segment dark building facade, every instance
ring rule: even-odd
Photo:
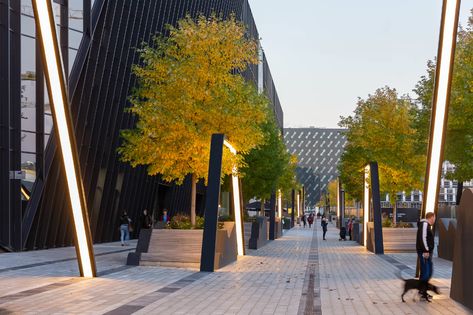
[[[68,74],[69,97],[94,242],[112,241],[118,238],[118,217],[125,209],[136,223],[141,211],[147,207],[158,218],[166,207],[171,214],[190,210],[190,179],[180,186],[164,182],[157,176],[148,176],[144,167],[133,168],[119,161],[116,150],[120,143],[119,131],[133,126],[135,119],[123,110],[129,106],[127,99],[136,81],[131,72],[131,65],[140,61],[136,49],[143,41],[149,42],[155,33],[165,33],[165,24],[175,25],[178,20],[188,14],[195,16],[200,13],[210,15],[213,11],[225,17],[233,14],[246,24],[249,37],[258,38],[258,32],[247,0],[115,0],[53,1],[64,67]],[[8,250],[37,249],[71,245],[73,241],[70,208],[63,171],[54,133],[51,112],[45,86],[30,0],[0,0],[0,236],[0,246]],[[261,63],[267,78],[258,78],[258,65],[252,66],[241,75],[257,84],[258,80],[265,80],[266,91],[282,129],[282,112],[267,63],[266,58]],[[202,214],[205,197],[205,186],[198,184],[197,212]]]
[[[305,186],[306,202],[306,206],[311,207],[315,207],[316,203],[320,200],[321,195],[327,188],[328,183],[332,180],[338,178],[338,172],[337,167],[346,142],[345,129],[336,129],[314,128],[284,128],[284,137],[286,145],[290,153],[297,155],[298,159],[297,175],[299,181]]]

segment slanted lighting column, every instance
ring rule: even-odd
[[[237,244],[237,249],[238,255],[243,256],[244,254],[243,234],[242,227],[241,209],[240,198],[239,180],[238,179],[236,166],[233,167],[232,176],[233,199],[234,201],[234,210],[236,230]],[[226,140],[224,140],[224,145],[230,150],[231,154],[232,152],[235,156],[237,153],[236,149]]]
[[[441,165],[443,158],[443,150],[448,118],[448,109],[450,98],[451,84],[457,33],[460,4],[460,0],[444,0],[443,3],[441,24],[434,89],[431,119],[426,178],[424,186],[423,216],[428,212],[434,212],[437,207],[441,169]]]
[[[39,32],[42,51],[42,56],[49,97],[53,114],[54,124],[56,133],[59,140],[60,150],[63,160],[73,217],[74,230],[76,235],[75,243],[81,277],[96,277],[96,270],[89,224],[86,204],[77,156],[78,157],[69,108],[66,88],[60,52],[58,48],[58,42],[56,36],[55,23],[50,0],[32,0],[32,4],[34,9],[36,26]]]

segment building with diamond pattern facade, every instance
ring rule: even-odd
[[[308,128],[284,128],[284,136],[286,145],[290,153],[297,155],[298,159],[297,175],[298,179],[305,188],[307,207],[314,207],[330,181],[338,177],[338,172],[337,167],[346,142],[345,129],[335,129],[315,128],[312,127]]]

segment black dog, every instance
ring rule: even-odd
[[[420,291],[426,288],[422,288],[423,283],[420,280],[416,279],[403,279],[399,272],[399,276],[404,282],[404,290],[401,296],[402,302],[405,302],[404,297],[404,296],[409,290],[416,289]],[[430,283],[427,283],[427,287],[425,291],[430,291],[437,293],[435,294],[440,294],[438,287]],[[425,292],[424,298],[425,298],[427,302],[430,302],[429,295]]]

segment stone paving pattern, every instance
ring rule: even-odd
[[[402,303],[400,297],[403,282],[397,277],[398,265],[409,268],[402,273],[404,277],[412,277],[415,266],[415,254],[391,254],[388,259],[372,254],[352,241],[338,242],[337,230],[330,224],[327,241],[322,240],[320,228],[315,232],[311,229],[298,227],[285,233],[283,237],[257,250],[248,250],[246,256],[214,273],[199,273],[195,270],[158,267],[124,267],[128,248],[121,247],[118,243],[96,245],[98,272],[103,276],[93,279],[81,279],[77,277],[78,270],[73,248],[64,248],[21,253],[0,253],[0,314],[224,314],[300,314],[320,313],[320,302],[322,314],[472,314],[468,310],[449,298],[451,263],[441,259],[434,259],[434,282],[441,287],[442,295],[435,296],[432,303],[413,301],[414,293],[406,295],[406,303]],[[299,303],[307,303],[307,277],[312,269],[317,271],[313,297],[315,307],[309,312],[303,312],[308,309]]]

